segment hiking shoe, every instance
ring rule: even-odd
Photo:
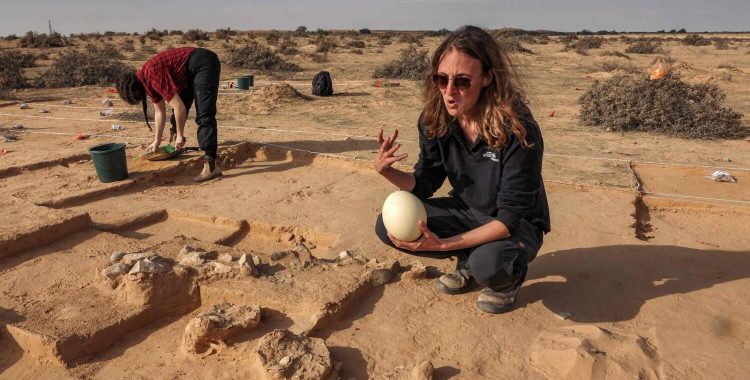
[[[470,291],[476,286],[476,282],[466,269],[457,269],[454,273],[444,274],[437,280],[436,287],[438,290],[444,293],[453,295],[460,294]]]
[[[222,176],[222,172],[218,165],[215,164],[215,159],[207,157],[203,157],[203,162],[204,164],[202,172],[197,176],[193,178],[194,182],[202,182],[217,178]]]
[[[494,291],[490,288],[486,288],[481,291],[476,304],[479,309],[487,313],[498,314],[511,311],[516,300],[520,285],[519,286],[507,291],[503,292]]]

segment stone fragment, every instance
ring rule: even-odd
[[[117,262],[121,260],[125,255],[125,253],[123,252],[119,252],[119,251],[111,254],[110,258],[110,262]]]
[[[286,257],[289,253],[289,251],[275,251],[270,255],[271,260],[276,261],[280,260]]]
[[[132,253],[126,254],[123,256],[121,261],[129,265],[133,265],[137,261],[147,258],[151,256],[155,256],[156,255],[152,252],[144,252],[140,253]]]
[[[258,273],[257,269],[253,263],[253,260],[247,254],[243,254],[238,261],[240,269],[240,273],[245,276],[257,277]]]
[[[196,249],[188,245],[184,245],[186,246],[183,246],[179,253],[180,256],[183,256],[188,254],[188,253],[196,251]]]
[[[418,261],[411,264],[411,269],[403,275],[405,277],[412,280],[423,279],[427,278],[428,272],[427,267]]]
[[[257,305],[243,306],[225,303],[214,305],[211,309],[199,314],[188,322],[183,335],[182,344],[182,350],[190,354],[203,354],[210,350],[218,342],[220,347],[231,337],[243,331],[257,327],[261,320],[261,307]]]
[[[28,103],[22,102],[21,104],[20,102],[20,106],[19,104],[20,109],[29,109],[30,107]]]
[[[332,363],[328,349],[322,339],[297,335],[287,330],[275,330],[260,338],[258,345],[255,351],[267,377],[273,379],[326,379],[333,371]]]
[[[260,257],[256,255],[253,255],[252,257],[252,261],[255,267],[256,266],[261,265],[262,262],[261,261]]]
[[[179,261],[180,264],[193,267],[197,267],[202,265],[206,262],[204,258],[205,254],[202,252],[197,252],[193,251],[183,255],[182,255]]]
[[[417,364],[413,369],[411,373],[411,380],[433,380],[434,365],[429,361],[424,361],[424,362]]]
[[[369,280],[372,286],[375,287],[383,285],[391,281],[395,273],[399,270],[400,266],[399,262],[396,260],[390,260],[377,264],[376,268],[372,269],[366,273],[366,276]]]
[[[293,233],[289,232],[284,232],[280,234],[278,240],[280,242],[289,242],[294,240],[295,236]]]
[[[124,263],[116,263],[102,270],[101,274],[105,281],[114,289],[118,284],[120,279],[123,275],[127,274],[130,269],[130,266]]]
[[[234,259],[232,255],[228,253],[223,253],[218,256],[218,260],[223,263],[230,264],[232,263]]]
[[[228,265],[224,264],[220,262],[212,262],[211,264],[213,265],[214,269],[214,273],[219,274],[224,274],[229,273],[232,271],[232,267]]]
[[[128,274],[147,273],[164,273],[169,272],[171,268],[162,260],[158,260],[162,257],[156,256],[157,257],[143,259],[138,261],[133,265]]]

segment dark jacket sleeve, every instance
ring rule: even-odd
[[[502,153],[503,161],[503,167],[500,188],[497,194],[497,204],[498,210],[496,219],[504,223],[512,235],[523,218],[534,208],[537,197],[542,187],[542,177],[541,172],[542,168],[543,144],[538,127],[534,119],[524,121],[527,130],[526,139],[530,147],[523,147],[519,139],[511,133]]]
[[[446,173],[443,164],[438,138],[427,138],[424,132],[424,128],[422,120],[422,115],[420,115],[418,124],[420,153],[418,160],[414,168],[415,186],[411,193],[421,199],[426,199],[432,196],[442,185],[446,177]]]

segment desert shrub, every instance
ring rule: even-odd
[[[630,56],[621,52],[614,50],[608,50],[603,52],[599,55],[604,56],[610,56],[619,57],[627,59],[630,59]]]
[[[220,40],[227,40],[232,36],[236,35],[238,33],[237,32],[230,29],[231,28],[228,28],[224,29],[217,29],[216,32],[216,38]]]
[[[103,44],[100,48],[92,44],[87,44],[84,49],[87,53],[96,54],[103,56],[107,58],[116,59],[122,59],[123,57],[121,53],[113,46],[108,44]]]
[[[27,68],[34,67],[35,61],[42,58],[41,56],[37,56],[32,53],[26,53],[16,50],[7,50],[5,51],[1,51],[0,54],[3,57],[2,62],[7,64],[16,65],[22,68]]]
[[[284,55],[290,56],[299,54],[300,52],[296,44],[293,40],[289,39],[282,41],[277,50],[278,53]]]
[[[423,36],[424,35],[405,32],[403,32],[399,34],[399,42],[404,43],[410,44],[411,45],[415,45],[419,47],[423,46],[422,40]]]
[[[596,49],[601,48],[604,41],[603,37],[590,36],[586,36],[577,40],[573,45],[574,48],[592,49]]]
[[[371,34],[371,30],[367,28],[362,28],[361,30],[360,28],[358,32],[361,34],[366,34],[364,35]]]
[[[129,68],[117,59],[112,57],[110,52],[92,45],[83,52],[79,52],[74,50],[61,54],[58,59],[54,61],[52,65],[38,80],[38,85],[44,87],[69,87],[87,85],[112,83],[119,74],[129,69]]]
[[[272,30],[267,33],[265,37],[266,41],[269,45],[276,45],[279,41],[281,39],[281,35],[279,31],[275,30]]]
[[[144,45],[141,46],[141,52],[145,53],[146,54],[153,54],[157,53],[157,50],[152,46],[144,44]]]
[[[324,54],[316,53],[309,53],[308,56],[312,62],[317,63],[324,63],[329,61],[328,56]]]
[[[649,41],[640,41],[634,43],[630,45],[625,49],[625,53],[638,54],[657,54],[663,51],[659,46]]]
[[[577,40],[578,40],[578,36],[575,34],[570,34],[560,37],[559,41],[564,44],[567,45],[571,43],[572,41]]]
[[[629,62],[624,62],[614,59],[605,59],[598,64],[605,71],[610,72],[618,70],[630,73],[637,73],[639,70],[635,65]]]
[[[7,41],[13,41],[18,39],[17,35],[15,34],[11,34],[5,37],[6,42]]]
[[[228,57],[227,64],[233,67],[256,70],[275,71],[298,71],[302,70],[299,66],[291,62],[286,61],[268,47],[255,43],[251,43],[239,48],[231,48],[228,52]]]
[[[337,45],[333,39],[319,36],[312,42],[317,45],[316,52],[321,53],[328,53],[333,51],[337,46]]]
[[[434,37],[446,36],[450,34],[452,32],[451,31],[445,28],[442,28],[436,31],[429,31],[428,34],[429,36]]]
[[[350,52],[354,54],[360,55],[364,54],[363,50],[361,49],[351,49]]]
[[[728,40],[725,38],[717,38],[712,40],[713,45],[714,45],[717,50],[727,50],[729,49]]]
[[[353,48],[362,49],[366,47],[366,43],[364,41],[360,40],[351,40],[345,45],[348,47]]]
[[[575,53],[576,53],[583,56],[587,56],[589,55],[588,50],[580,46],[577,46],[573,49]],[[567,48],[566,50],[568,50]]]
[[[690,34],[681,40],[681,41],[683,45],[692,46],[703,46],[710,45],[711,41],[697,34]]]
[[[174,30],[170,30],[168,31],[168,35],[173,36],[180,36],[184,34],[183,30],[175,29]]]
[[[69,42],[67,38],[56,32],[54,32],[48,36],[47,34],[39,34],[30,30],[23,37],[19,39],[19,46],[26,48],[47,48],[64,47],[69,45]]]
[[[717,85],[709,83],[691,85],[681,80],[678,74],[672,73],[659,80],[649,80],[646,75],[622,75],[603,81],[596,81],[578,100],[580,107],[580,120],[583,124],[609,128],[615,131],[646,131],[687,138],[736,138],[746,136],[748,131],[741,126],[742,114],[723,106],[725,95]]]
[[[424,78],[430,70],[430,65],[426,50],[418,50],[415,45],[411,45],[406,49],[402,50],[400,57],[380,67],[376,68],[372,75],[373,78],[381,78],[404,79],[420,80]]]
[[[135,49],[134,45],[134,41],[131,39],[125,39],[121,47],[122,50],[128,52],[133,52]]]
[[[210,40],[209,33],[199,29],[192,29],[185,32],[182,36],[183,41],[191,41],[189,42],[198,41],[206,41]]]
[[[138,39],[141,44],[146,44],[146,37],[142,35],[141,37],[140,35]]]
[[[29,67],[28,55],[20,52],[10,50],[12,51],[4,51],[0,52],[0,90],[21,88],[26,86],[26,81],[23,74],[23,67]],[[30,63],[33,65],[33,55]]]
[[[525,53],[529,54],[533,54],[533,51],[523,46],[523,45],[518,37],[507,34],[501,32],[497,32],[494,36],[497,42],[506,50],[512,52]]]

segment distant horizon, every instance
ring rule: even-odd
[[[132,0],[114,3],[77,0],[3,0],[0,4],[0,14],[7,15],[0,25],[0,36],[22,35],[27,32],[48,33],[48,19],[54,30],[63,35],[112,31],[118,33],[142,33],[152,29],[181,30],[199,29],[210,32],[226,28],[241,31],[293,30],[302,25],[311,30],[358,30],[364,28],[375,30],[408,31],[453,30],[467,24],[493,29],[505,28],[573,33],[583,31],[616,31],[620,33],[649,33],[682,29],[694,33],[750,33],[750,0],[717,0],[709,4],[699,0],[632,0],[626,4],[571,0],[561,3],[544,0],[529,0],[523,3],[495,0],[381,0],[377,2],[358,0],[292,0],[270,1],[248,0],[215,0],[210,3],[198,0],[162,1]]]

